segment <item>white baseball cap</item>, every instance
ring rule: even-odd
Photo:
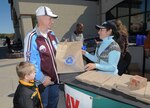
[[[58,15],[54,14],[53,13],[50,8],[49,8],[45,6],[40,6],[36,11],[36,16],[46,16],[44,15],[49,16],[53,18],[58,18]]]

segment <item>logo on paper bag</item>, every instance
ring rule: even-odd
[[[67,56],[65,59],[65,64],[69,65],[73,65],[75,62],[75,57],[71,56]]]

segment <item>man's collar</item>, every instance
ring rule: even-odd
[[[42,35],[40,30],[39,29],[37,25],[35,27],[37,35]],[[47,33],[53,31],[49,29],[47,32]]]

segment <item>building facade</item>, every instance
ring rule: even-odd
[[[24,38],[28,32],[32,29],[33,29],[36,24],[36,20],[35,11],[39,6],[47,6],[51,8],[53,12],[59,15],[58,20],[57,18],[54,25],[52,28],[54,31],[59,40],[64,40],[69,37],[74,30],[75,28],[76,23],[80,22],[84,24],[85,28],[84,30],[84,34],[85,38],[90,38],[98,35],[97,34],[95,27],[96,24],[100,24],[104,21],[108,20],[121,19],[122,22],[127,26],[129,33],[129,41],[131,42],[135,42],[137,33],[138,34],[146,35],[148,30],[150,30],[150,0],[7,0],[10,4],[11,8],[11,14],[14,26],[15,33],[16,35],[16,39],[20,38],[23,42]],[[146,62],[146,67],[150,70],[148,65],[150,62],[149,60],[147,64]]]
[[[85,37],[89,37],[95,35],[96,35],[95,25],[99,23],[99,5],[97,1],[76,0],[32,0],[31,0],[9,0],[9,2],[11,6],[12,20],[13,20],[16,37],[16,38],[20,38],[19,37],[23,40],[27,33],[32,29],[33,29],[36,24],[36,18],[35,13],[36,9],[40,6],[47,6],[51,8],[53,12],[57,14],[59,16],[58,19],[54,20],[54,25],[52,28],[54,31],[59,40],[69,37],[74,30],[75,28],[76,23],[80,22],[84,24],[85,28],[84,31]]]
[[[71,32],[75,29],[75,25],[78,21],[84,23],[85,27],[85,31],[84,32],[87,37],[92,37],[92,35],[96,35],[96,30],[95,32],[94,25],[97,24],[101,24],[103,21],[108,20],[121,19],[123,23],[127,26],[130,36],[140,34],[146,34],[146,31],[150,29],[150,1],[148,0],[62,0],[31,0],[9,0],[11,7],[12,18],[14,25],[16,36],[17,38],[21,36],[23,39],[26,34],[29,31],[33,28],[36,24],[35,10],[40,6],[42,5],[50,7],[53,11],[59,15],[59,17],[55,23],[53,28],[55,32],[59,39],[60,40],[64,37],[65,37],[69,36]]]
[[[124,24],[125,24],[128,29],[130,36],[130,37],[134,37],[132,38],[135,39],[135,37],[137,34],[146,35],[148,30],[150,30],[150,1],[148,0],[125,0],[121,2],[112,7],[111,9],[106,12],[106,20],[120,19],[123,23]],[[130,38],[129,38],[131,42],[135,42],[135,40],[131,40]]]

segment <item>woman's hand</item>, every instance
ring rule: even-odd
[[[88,70],[92,70],[96,68],[96,64],[94,63],[90,63],[85,66],[85,70],[90,71]]]
[[[65,39],[64,43],[65,42],[69,42],[69,39]]]
[[[82,50],[82,55],[86,54],[86,51],[84,50]]]
[[[98,44],[101,42],[99,40],[98,42],[95,38],[95,43]]]

